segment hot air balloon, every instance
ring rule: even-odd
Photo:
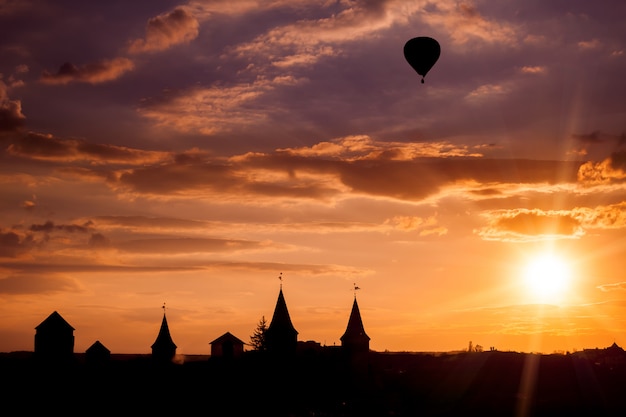
[[[428,37],[416,37],[407,41],[404,46],[404,55],[406,60],[417,73],[422,76],[421,83],[424,83],[424,78],[429,71],[437,61],[440,55],[440,45],[435,39]]]

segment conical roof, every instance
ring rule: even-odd
[[[298,333],[291,321],[282,289],[281,287],[272,319],[265,333],[266,344],[268,351],[281,352],[286,353],[295,352],[297,344],[297,337]]]
[[[367,343],[369,342],[370,338],[365,332],[357,301],[356,296],[355,296],[351,312],[346,330],[341,338],[342,344],[352,344],[356,342]]]
[[[154,351],[155,349],[162,350],[167,350],[176,349],[177,347],[173,341],[170,333],[166,317],[165,312],[164,312],[160,330],[155,341],[151,347]]]
[[[279,294],[273,316],[267,331],[286,331],[293,332],[296,334],[298,333],[292,323],[288,310],[282,289],[281,287]]]

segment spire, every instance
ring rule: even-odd
[[[287,353],[288,352],[295,352],[297,344],[297,337],[298,333],[291,321],[282,288],[282,272],[279,277],[281,281],[278,297],[272,319],[266,331],[265,338],[266,336],[267,349],[271,351]]]
[[[354,352],[365,352],[369,351],[369,344],[370,338],[365,332],[356,297],[356,291],[360,288],[355,285],[354,288],[355,292],[353,304],[346,330],[340,339],[344,348],[349,351]]]
[[[177,346],[175,344],[172,339],[166,317],[165,310],[165,302],[162,308],[163,308],[163,317],[160,330],[155,341],[151,346],[153,359],[154,358],[161,361],[170,361],[175,355]]]

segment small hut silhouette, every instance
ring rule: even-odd
[[[163,316],[160,330],[155,341],[151,346],[152,352],[152,360],[158,363],[171,363],[176,353],[177,346],[173,341],[169,329],[165,312],[165,306],[163,306]]]
[[[39,325],[35,327],[36,331],[34,341],[34,353],[37,358],[45,361],[56,362],[64,362],[73,359],[74,341],[74,329],[56,310],[43,321]]]
[[[85,355],[85,359],[87,364],[91,366],[102,366],[108,364],[110,361],[111,353],[109,349],[104,346],[101,342],[97,340],[86,350]]]
[[[221,336],[211,342],[210,341],[211,349],[211,357],[228,359],[240,357],[243,353],[244,349],[244,342],[229,332],[226,332]]]

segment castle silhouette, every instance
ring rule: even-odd
[[[46,362],[66,363],[72,360],[74,353],[74,328],[55,310],[36,327],[34,351],[34,356],[41,361]],[[271,321],[265,332],[265,347],[268,353],[274,356],[288,356],[307,349],[321,349],[321,344],[311,341],[303,342],[297,340],[298,332],[292,323],[283,291],[281,282],[278,296]],[[342,352],[352,356],[368,352],[370,337],[366,334],[358,305],[355,286],[354,300],[345,331],[340,338]],[[160,328],[154,342],[151,346],[151,357],[153,362],[163,364],[171,363],[175,359],[177,347],[171,335],[164,305],[163,315]],[[236,358],[243,354],[246,343],[231,333],[227,332],[209,343],[212,358]],[[85,360],[91,364],[104,364],[110,360],[111,352],[97,339],[85,352]]]
[[[487,416],[553,417],[558,416],[626,416],[626,352],[614,342],[609,348],[585,349],[575,353],[542,354],[476,349],[437,353],[413,352],[377,352],[369,348],[370,339],[365,330],[355,292],[349,318],[339,346],[323,346],[313,341],[298,341],[298,333],[291,319],[281,284],[270,325],[265,330],[265,350],[244,351],[245,342],[228,331],[211,341],[209,360],[174,361],[177,347],[172,337],[165,310],[150,355],[121,356],[113,360],[110,350],[97,340],[82,354],[74,354],[74,329],[56,310],[36,327],[35,352],[0,354],[0,372],[8,383],[3,399],[6,410],[22,409],[26,415],[42,414],[83,415],[87,412],[109,414],[170,415],[197,415],[203,409],[208,415],[298,417],[321,416],[339,417],[422,416],[442,417]]]

